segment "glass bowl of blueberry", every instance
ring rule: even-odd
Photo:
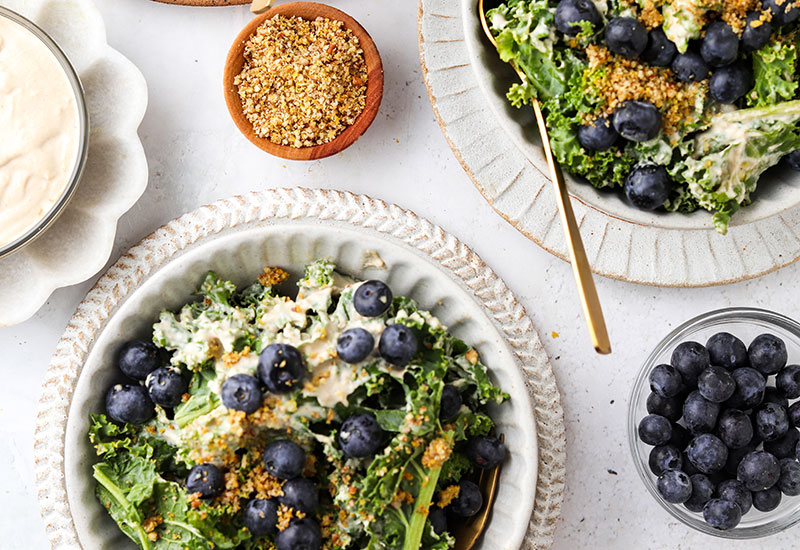
[[[757,538],[780,532],[800,522],[800,352],[800,323],[778,313],[758,309],[733,308],[714,311],[689,320],[665,337],[646,360],[635,381],[629,405],[628,435],[634,463],[647,490],[673,516],[690,527],[711,535],[735,539]]]

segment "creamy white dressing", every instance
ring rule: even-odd
[[[0,246],[11,243],[33,228],[47,215],[63,194],[69,183],[77,161],[80,144],[79,115],[75,93],[62,66],[51,51],[39,38],[17,23],[0,15],[0,96],[4,97],[0,105],[0,225]]]

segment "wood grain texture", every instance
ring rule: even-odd
[[[372,123],[379,109],[383,94],[384,76],[381,58],[373,40],[364,28],[354,19],[342,11],[326,5],[312,2],[295,2],[279,5],[256,17],[244,27],[235,40],[227,56],[223,76],[223,82],[226,104],[235,124],[248,140],[266,152],[279,157],[291,160],[315,160],[333,155],[352,145],[366,130]],[[320,17],[341,21],[358,38],[364,54],[368,75],[365,107],[352,126],[348,127],[332,141],[319,145],[301,148],[279,145],[258,136],[244,114],[241,102],[234,84],[234,79],[241,71],[245,61],[244,54],[245,43],[262,23],[275,15],[296,16],[310,20]]]
[[[252,0],[153,0],[159,2],[169,4],[192,6],[213,7],[217,7],[239,5],[248,4]]]

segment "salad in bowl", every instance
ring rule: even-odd
[[[293,298],[279,291],[289,275],[280,268],[267,268],[254,284],[243,289],[209,272],[197,293],[200,298],[176,312],[163,311],[153,326],[151,340],[133,340],[122,345],[116,360],[121,379],[105,393],[105,410],[92,415],[88,436],[99,459],[93,468],[97,497],[124,533],[143,549],[243,549],[312,550],[317,549],[444,550],[454,545],[453,528],[485,507],[484,496],[474,481],[477,472],[499,466],[507,456],[504,444],[495,435],[487,406],[505,403],[509,396],[492,382],[475,349],[450,334],[446,327],[411,299],[394,295],[383,281],[358,281],[337,272],[332,262],[322,259],[309,264]]]
[[[517,108],[537,97],[545,113],[553,154],[564,169],[600,188],[621,188],[629,202],[640,209],[690,212],[701,208],[712,212],[715,229],[724,235],[733,213],[750,202],[762,173],[780,163],[800,171],[800,101],[798,93],[798,43],[800,39],[800,1],[788,0],[508,0],[485,14],[502,60],[516,64],[524,79],[510,88],[508,98]]]

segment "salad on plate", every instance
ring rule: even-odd
[[[493,384],[475,349],[450,334],[440,321],[409,298],[395,296],[383,281],[358,281],[337,272],[329,260],[309,263],[293,297],[278,291],[289,275],[280,268],[267,268],[254,284],[241,290],[210,271],[193,301],[177,312],[163,311],[153,327],[152,339],[127,341],[119,351],[117,366],[127,380],[113,385],[105,395],[105,411],[92,415],[89,436],[99,459],[93,468],[97,497],[122,531],[144,550],[213,549],[269,550],[444,550],[454,546],[453,527],[482,510],[485,499],[474,479],[478,471],[498,467],[507,455],[503,442],[494,436],[488,405],[501,405],[509,396]]]
[[[518,108],[536,97],[542,102],[554,155],[562,167],[597,187],[622,188],[629,202],[640,209],[691,212],[701,208],[712,212],[715,229],[725,234],[732,214],[749,203],[762,173],[782,160],[794,170],[800,170],[800,101],[798,93],[798,43],[800,39],[800,0],[508,0],[486,14],[501,60],[514,63],[523,74],[523,82],[512,85],[507,98]]]

